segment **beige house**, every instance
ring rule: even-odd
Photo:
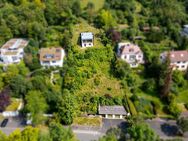
[[[117,53],[119,57],[130,65],[130,67],[135,68],[136,66],[137,68],[139,64],[143,64],[144,62],[144,57],[143,53],[138,45],[136,45],[132,43],[127,42],[125,43],[119,43],[118,46],[118,53]]]
[[[58,48],[52,47],[54,48],[41,48],[40,51],[40,62],[41,66],[48,67],[62,67],[63,65],[63,61],[65,54],[64,48],[63,50],[61,47],[56,47]]]
[[[167,58],[169,55],[170,63],[170,64],[173,68],[173,70],[177,70],[175,69],[182,71],[183,71],[187,70],[188,66],[188,51],[186,50],[182,51],[176,51],[164,52],[160,55],[160,59],[163,63]]]

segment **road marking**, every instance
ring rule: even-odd
[[[79,130],[73,130],[74,133],[77,133],[88,134],[101,135],[102,135],[102,133],[97,131],[93,131]]]

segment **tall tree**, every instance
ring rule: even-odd
[[[39,129],[38,128],[34,128],[29,126],[25,128],[21,133],[22,137],[22,141],[38,141],[39,135]]]
[[[43,119],[43,115],[47,109],[47,105],[45,99],[42,95],[40,91],[29,91],[27,95],[26,96],[26,102],[27,100],[26,109],[30,112],[31,116],[33,125],[34,124],[40,124]]]
[[[72,132],[69,127],[68,129],[65,128],[59,123],[52,122],[49,127],[50,135],[53,141],[74,141],[75,139],[73,132]]]
[[[62,123],[67,124],[71,124],[73,122],[73,118],[75,114],[76,108],[76,101],[74,96],[70,94],[71,93],[67,90],[64,90],[62,98],[60,99],[57,106],[58,110],[58,114],[60,119]]]
[[[6,107],[10,104],[10,98],[9,93],[10,95],[10,90],[7,86],[5,89],[0,92],[0,112],[4,111]]]

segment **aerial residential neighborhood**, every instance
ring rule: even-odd
[[[0,141],[188,141],[188,0],[0,0]]]

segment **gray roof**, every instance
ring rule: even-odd
[[[91,32],[85,32],[81,33],[81,38],[82,40],[87,39],[93,39],[93,33]]]
[[[99,114],[103,114],[101,115],[106,114],[122,115],[127,115],[127,113],[123,106],[99,106]]]

